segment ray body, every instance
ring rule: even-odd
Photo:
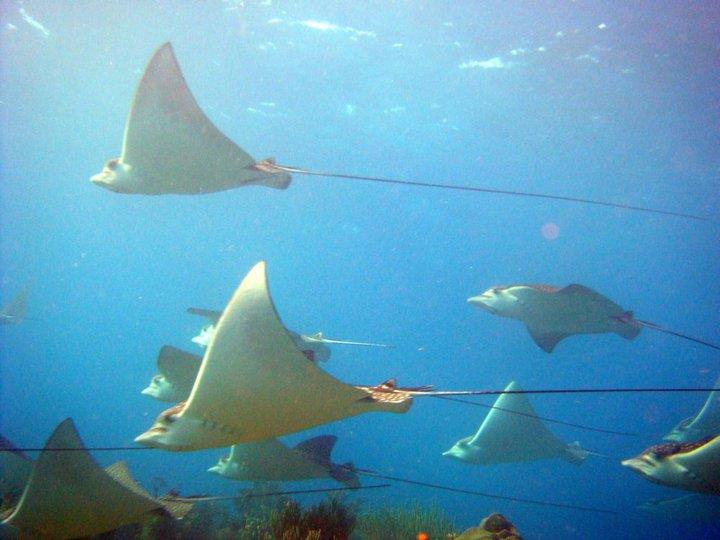
[[[291,449],[276,439],[270,439],[232,446],[230,455],[219,460],[218,464],[210,468],[209,471],[231,479],[246,481],[292,481],[322,478],[332,478],[350,487],[356,487],[360,485],[351,465],[338,465],[331,462],[330,455],[336,440],[335,436],[319,436],[302,442]]]
[[[622,461],[622,465],[627,467],[652,482],[683,490],[716,495],[720,495],[720,435],[691,443],[668,443],[654,446],[647,449],[637,457]]]
[[[107,161],[102,172],[90,178],[93,183],[115,192],[155,195],[160,194],[197,194],[221,191],[245,185],[262,185],[283,190],[290,184],[290,175],[285,171],[269,172],[256,168],[256,161],[217,129],[200,108],[191,93],[182,74],[171,45],[165,42],[154,54],[147,66],[135,94],[126,123],[121,157]]]
[[[679,217],[701,221],[713,221],[709,218],[692,214],[584,198],[469,185],[459,185],[420,180],[392,178],[313,170],[276,164],[273,158],[258,162],[219,131],[199,107],[184,78],[170,43],[164,43],[154,54],[147,66],[135,94],[126,123],[121,157],[107,161],[101,173],[90,178],[93,183],[115,192],[156,195],[161,194],[199,194],[220,191],[248,185],[261,185],[284,190],[291,182],[291,173],[303,175],[391,185],[398,185],[569,202]]]
[[[627,339],[633,339],[641,332],[638,326],[623,321],[632,321],[632,315],[621,307],[602,295],[591,289],[581,285],[572,284],[562,288],[545,285],[518,285],[503,287],[492,287],[480,295],[467,299],[469,303],[498,316],[520,320],[525,324],[532,338],[538,346],[548,353],[552,352],[557,344],[567,337],[578,334],[615,333]]]
[[[386,395],[370,388],[346,385],[318,368],[296,345],[277,314],[268,290],[265,264],[261,262],[252,269],[238,287],[218,322],[216,331],[208,347],[188,401],[162,413],[150,429],[136,438],[136,442],[148,446],[178,451],[226,446],[276,437],[366,412],[381,411],[402,413],[409,409],[412,399],[409,394],[398,392]]]
[[[142,390],[142,394],[150,396],[162,401],[175,403],[187,400],[191,391],[202,361],[202,357],[181,350],[170,346],[163,346],[158,356],[157,365],[159,373],[153,377],[149,386]]]
[[[18,504],[3,524],[11,526],[27,535],[55,538],[71,538],[91,536],[143,520],[150,512],[162,509],[162,505],[139,488],[130,486],[131,482],[119,467],[106,471],[99,467],[85,450],[72,421],[68,418],[55,429],[34,465],[30,477]],[[55,448],[72,449],[77,451],[51,451]]]
[[[696,494],[692,494],[676,498],[649,501],[639,506],[641,510],[648,512],[669,520],[674,520],[695,521],[709,523],[716,523],[720,522],[720,497],[710,495]]]
[[[16,501],[22,492],[32,471],[33,462],[27,455],[20,451],[13,450],[16,446],[10,441],[4,437],[0,436],[0,457],[0,495],[2,498],[2,507],[6,507],[8,502]]]
[[[673,428],[674,429],[663,438],[666,440],[680,442],[689,442],[715,435],[720,433],[720,378],[715,383],[715,389],[709,395],[703,407],[695,416],[685,419]]]
[[[30,285],[26,285],[10,302],[0,308],[0,325],[16,325],[21,323],[25,318],[27,310],[27,303],[30,290]]]
[[[566,444],[553,435],[537,417],[536,412],[523,394],[501,394],[488,414],[475,435],[463,438],[442,455],[467,463],[487,465],[505,463],[534,461],[544,459],[561,458],[575,464],[581,464],[588,454],[576,443]],[[504,391],[517,391],[521,388],[513,380]]]

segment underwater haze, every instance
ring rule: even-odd
[[[632,342],[611,334],[571,336],[549,354],[537,347],[521,322],[495,316],[465,302],[494,285],[519,283],[582,284],[601,293],[642,319],[713,342],[720,340],[720,130],[720,13],[716,2],[504,1],[84,1],[0,1],[0,305],[31,283],[27,317],[20,325],[0,325],[0,433],[21,447],[39,448],[60,420],[72,416],[87,447],[128,447],[168,405],[140,394],[155,372],[158,349],[166,343],[202,355],[191,341],[205,321],[184,311],[190,306],[222,311],[246,272],[261,259],[267,261],[270,289],[284,325],[301,333],[397,345],[394,349],[335,347],[322,368],[344,382],[374,385],[394,376],[400,386],[432,385],[437,389],[503,389],[513,379],[526,389],[682,387],[710,389],[720,375],[719,351],[646,328]],[[607,510],[612,514],[515,502],[403,484],[349,495],[369,508],[436,501],[463,531],[494,511],[504,514],[526,538],[720,538],[720,524],[670,518],[639,509],[644,502],[690,494],[647,481],[619,463],[658,443],[671,428],[700,409],[708,392],[685,393],[527,395],[539,416],[637,435],[624,437],[547,423],[554,435],[594,452],[580,467],[558,459],[503,465],[469,465],[442,456],[456,441],[476,432],[488,410],[460,403],[418,397],[408,413],[361,415],[283,437],[288,445],[324,433],[339,437],[332,459],[407,479],[506,496]],[[126,115],[146,63],[158,46],[171,42],[187,82],[201,109],[223,133],[254,157],[313,170],[595,199],[702,216],[716,222],[560,201],[296,175],[285,191],[255,186],[195,196],[119,194],[97,187],[89,181],[108,159],[120,156]],[[246,486],[206,472],[228,449],[180,453],[159,450],[92,453],[103,466],[123,458],[144,487],[159,485],[186,493],[231,494]],[[289,489],[336,487],[330,480],[282,484]],[[299,499],[304,505],[323,498],[319,495]],[[470,399],[490,405],[494,397]]]

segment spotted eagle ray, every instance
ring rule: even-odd
[[[589,453],[581,448],[578,443],[565,444],[552,434],[538,418],[535,411],[525,396],[521,394],[506,393],[499,397],[474,436],[466,437],[460,440],[450,449],[443,453],[444,456],[467,463],[484,465],[517,462],[525,462],[559,457],[574,464],[581,464]],[[504,389],[507,393],[521,390],[518,384],[513,381]],[[510,410],[521,414],[508,414]]]
[[[276,439],[270,439],[237,445],[233,445],[229,456],[221,458],[215,466],[211,467],[208,471],[231,479],[247,481],[291,481],[322,478],[331,478],[350,487],[359,487],[359,481],[351,463],[339,465],[331,462],[332,449],[337,440],[336,436],[323,435],[306,440],[291,448]]]
[[[290,173],[348,180],[455,190],[547,199],[587,204],[709,221],[704,216],[575,197],[403,179],[398,179],[317,171],[277,164],[270,158],[258,162],[218,130],[200,108],[188,87],[170,43],[165,43],[158,48],[148,63],[134,96],[126,122],[121,157],[107,161],[101,173],[90,178],[93,183],[117,193],[158,195],[163,194],[199,194],[221,191],[247,185],[261,185],[278,189],[286,189],[291,181]]]
[[[254,266],[240,284],[217,323],[217,329],[208,346],[189,398],[161,414],[151,428],[135,439],[139,444],[175,451],[185,451],[225,446],[271,438],[363,413],[378,411],[402,413],[408,410],[412,402],[411,394],[394,388],[391,393],[379,387],[349,385],[339,381],[323,371],[298,348],[277,314],[268,289],[265,262],[260,262]]]
[[[594,290],[579,284],[572,284],[561,288],[549,285],[517,285],[492,287],[480,295],[469,298],[467,302],[495,315],[519,320],[525,323],[527,329],[535,343],[546,352],[551,353],[559,342],[572,335],[584,334],[615,333],[631,341],[639,334],[641,327],[661,331],[713,348],[720,349],[717,345],[683,334],[668,330],[652,323],[636,319],[632,312],[626,310]]]
[[[0,308],[0,325],[15,325],[19,324],[25,319],[27,310],[27,302],[30,291],[30,285],[26,285],[10,302]]]
[[[673,442],[656,445],[649,448],[636,457],[622,461],[622,465],[631,469],[649,481],[678,489],[716,495],[720,495],[720,434],[689,443],[679,443]]]
[[[155,398],[161,401],[176,403],[187,399],[193,386],[202,361],[202,357],[181,350],[167,345],[162,347],[157,359],[157,366],[159,373],[153,377],[148,387],[144,389],[141,393]]]
[[[329,360],[331,353],[331,349],[325,345],[344,345],[383,348],[393,348],[395,346],[381,343],[341,340],[326,338],[321,331],[310,335],[301,334],[288,330],[294,342],[304,353],[311,361],[325,361]],[[205,349],[215,331],[215,326],[223,312],[191,307],[187,309],[188,313],[202,316],[209,320],[210,324],[204,326],[201,330],[199,335],[192,338],[192,342]]]
[[[179,517],[189,510],[188,504],[165,507],[162,502],[151,497],[130,477],[126,466],[121,462],[104,470],[97,465],[86,450],[71,419],[67,419],[59,424],[48,439],[33,468],[18,504],[2,523],[32,537],[71,538],[91,536],[115,529],[124,525],[143,521],[151,513],[180,510]]]
[[[689,442],[720,433],[720,377],[715,384],[716,389],[710,392],[704,405],[700,411],[694,416],[687,418],[674,427],[672,431],[662,438],[666,440],[680,442]]]

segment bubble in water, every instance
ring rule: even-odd
[[[541,229],[541,233],[544,239],[551,241],[557,239],[560,233],[560,227],[556,224],[552,222],[549,222],[542,225]]]

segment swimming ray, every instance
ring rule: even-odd
[[[163,194],[167,193],[184,194],[211,193],[245,185],[262,185],[279,189],[287,188],[291,176],[283,171],[268,173],[255,168],[255,160],[218,130],[199,108],[184,79],[170,44],[165,42],[154,54],[147,66],[135,94],[126,123],[121,157],[109,160],[101,173],[92,177],[91,182],[113,191],[122,193]]]
[[[215,192],[247,185],[262,185],[285,190],[291,182],[290,173],[296,174],[348,180],[535,198],[586,204],[679,217],[703,221],[713,221],[709,218],[686,213],[576,197],[424,181],[348,174],[313,170],[276,164],[272,158],[257,162],[217,129],[199,107],[185,81],[170,43],[165,43],[157,49],[148,64],[135,94],[126,124],[122,156],[108,161],[102,171],[90,179],[97,185],[118,193],[153,194],[197,194]]]
[[[495,401],[495,407],[487,415],[475,435],[461,439],[443,455],[466,463],[487,465],[492,464],[535,461],[540,459],[561,458],[574,464],[581,464],[589,454],[577,443],[565,444],[549,431],[540,420],[528,400],[522,394],[503,394]],[[518,384],[513,381],[506,387],[506,391],[521,390]],[[515,411],[522,414],[508,414],[507,410]]]
[[[310,335],[301,334],[288,330],[297,346],[300,347],[309,358],[314,361],[325,361],[329,360],[331,353],[331,349],[325,345],[341,345],[358,346],[382,348],[394,348],[394,345],[370,342],[352,341],[326,338],[321,331]],[[222,314],[222,312],[191,307],[186,310],[189,313],[202,316],[209,320],[211,323],[203,327],[199,335],[192,338],[193,342],[204,348],[206,347],[214,333],[217,322]]]
[[[549,285],[517,285],[492,287],[480,295],[469,298],[467,302],[493,314],[522,321],[536,344],[550,354],[561,340],[579,334],[615,333],[628,340],[634,339],[640,332],[641,327],[660,329],[657,325],[635,319],[632,312],[626,310],[599,293],[582,285],[572,284],[562,288]],[[667,331],[672,334],[715,348],[715,345],[681,334]]]
[[[304,441],[291,449],[276,439],[269,439],[248,443],[233,445],[229,457],[224,457],[207,471],[232,479],[246,481],[291,481],[322,478],[331,478],[350,487],[359,487],[359,481],[351,463],[339,465],[331,462],[330,454],[337,438],[333,436],[319,436]]]
[[[71,419],[65,419],[52,433],[34,465],[30,477],[18,504],[9,516],[2,523],[30,535],[57,538],[72,538],[89,536],[112,530],[124,525],[141,521],[151,512],[163,510],[163,504],[144,493],[139,486],[129,487],[134,482],[123,470],[123,466],[116,466],[107,471],[99,467],[85,450]],[[72,452],[56,452],[53,448],[73,448],[77,450]]]
[[[31,287],[30,285],[25,285],[17,295],[9,302],[0,308],[0,325],[18,325],[26,318],[27,306],[27,302]]]
[[[150,429],[136,438],[139,444],[177,451],[185,451],[223,446],[272,438],[366,412],[380,411],[402,413],[408,410],[412,402],[411,395],[398,391],[390,393],[377,391],[372,387],[352,386],[339,381],[317,367],[295,344],[278,316],[268,290],[265,262],[260,262],[253,267],[238,287],[218,322],[217,330],[210,342],[188,401],[177,405],[161,414]]]
[[[677,443],[673,442],[656,445],[649,448],[636,457],[622,461],[622,465],[632,470],[652,482],[683,490],[716,495],[720,495],[720,434],[688,443]]]
[[[157,365],[159,373],[152,378],[150,385],[140,393],[151,396],[161,401],[176,403],[187,399],[191,391],[202,361],[202,357],[181,350],[167,345],[161,348],[157,361]]]
[[[687,418],[674,427],[672,431],[662,438],[666,440],[680,442],[689,442],[720,433],[720,377],[715,384],[715,389],[711,391],[701,410],[695,416]]]

